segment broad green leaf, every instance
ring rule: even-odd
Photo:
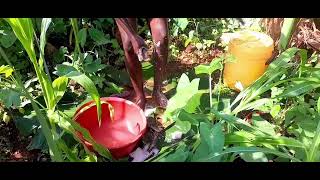
[[[177,21],[177,25],[183,32],[189,23],[188,19],[186,18],[175,18],[176,23]]]
[[[195,73],[198,74],[206,74],[210,75],[215,71],[219,69],[222,69],[223,66],[221,62],[224,59],[220,58],[216,58],[214,59],[213,59],[209,65],[199,65],[196,67],[195,68]]]
[[[199,78],[193,79],[190,83],[188,77],[184,74],[183,74],[180,79],[177,88],[177,93],[168,101],[168,105],[164,114],[164,118],[165,120],[168,116],[172,115],[173,112],[182,108],[186,105],[191,97],[198,92],[198,88],[200,79]]]
[[[191,123],[188,121],[184,121],[177,119],[174,125],[175,126],[173,126],[165,132],[166,136],[166,141],[169,141],[170,142],[173,137],[171,137],[175,134],[173,133],[179,133],[186,134],[191,128]]]
[[[34,129],[38,128],[40,124],[39,123],[34,115],[28,115],[30,116],[25,116],[23,117],[17,116],[14,120],[16,126],[19,130],[19,131],[22,135],[27,136],[31,134]]]
[[[73,71],[69,73],[64,76],[72,79],[81,85],[90,95],[95,102],[96,103],[98,116],[99,125],[101,125],[101,107],[100,96],[97,89],[96,88],[94,84],[90,78],[89,78],[84,74],[82,74],[77,71]]]
[[[189,154],[189,153],[186,149],[186,145],[184,144],[180,146],[175,150],[175,152],[171,154],[170,154],[166,157],[159,160],[159,162],[183,162],[188,158]]]
[[[200,134],[201,138],[203,138],[205,143],[207,144],[209,148],[209,152],[218,152],[222,150],[223,149],[224,141],[224,136],[222,131],[222,127],[220,123],[218,123],[211,129],[209,125],[206,123],[201,122],[200,125]]]
[[[200,144],[197,148],[193,156],[192,155],[192,160],[190,161],[194,162],[198,160],[199,159],[204,158],[210,154],[210,151],[208,145],[206,143],[202,143],[203,140],[201,138],[201,142]],[[211,161],[215,162],[218,162],[220,159],[220,157],[216,158]]]
[[[22,44],[23,46],[26,50],[31,60],[35,65],[36,62],[36,55],[34,51],[34,47],[33,40],[34,30],[32,22],[33,21],[29,18],[5,18],[5,20],[9,23],[13,30],[16,36]]]
[[[55,94],[55,103],[56,105],[63,96],[66,90],[68,83],[68,78],[63,76],[59,77],[53,81],[52,86],[54,90]]]
[[[201,98],[204,93],[203,92],[199,92],[199,93],[194,94],[189,100],[185,107],[183,109],[189,113],[195,113],[197,109],[200,105],[202,105],[203,102],[201,102]]]
[[[83,28],[79,31],[78,36],[78,37],[81,47],[85,47],[84,46],[86,42],[87,34],[87,29],[85,28]]]
[[[28,150],[47,150],[48,148],[48,146],[46,142],[45,136],[43,135],[42,131],[37,131],[37,132],[33,137],[30,143],[27,147]]]
[[[10,108],[12,106],[17,107],[21,104],[20,95],[18,92],[8,89],[0,89],[0,101],[2,101],[4,105],[8,108]]]
[[[5,74],[5,76],[6,78],[12,75],[13,70],[14,71],[11,67],[7,65],[5,66],[6,65],[1,65],[0,68],[0,74]]]
[[[70,65],[64,64],[60,64],[58,65],[57,65],[56,69],[58,70],[55,72],[54,73],[59,76],[64,76],[69,73],[73,71],[77,71],[77,69]]]
[[[99,59],[97,59],[97,60],[90,63],[84,65],[85,69],[86,72],[90,73],[94,73],[100,70],[106,68],[104,67],[108,67],[104,64],[101,64],[101,60]]]
[[[311,117],[306,116],[302,116],[302,118],[298,118],[293,120],[297,121],[297,125],[301,128],[305,136],[312,138],[314,137],[316,132],[318,121],[317,121]]]
[[[193,156],[193,161],[197,161],[197,159],[200,159],[205,157],[212,153],[217,153],[222,151],[224,146],[224,132],[223,134],[221,123],[216,124],[211,128],[208,123],[205,123],[201,122],[200,125],[200,133],[201,141],[200,145],[196,151],[194,157]],[[220,160],[220,156],[216,158],[209,160],[211,161],[215,161],[215,162]]]
[[[43,67],[42,67],[44,59],[40,58],[39,63],[37,61],[36,55],[33,42],[34,30],[32,22],[33,21],[29,18],[6,18],[5,20],[9,23],[15,34],[27,52],[28,55],[32,63],[35,70],[40,83],[41,87],[43,91],[45,101],[48,108],[48,109],[52,109],[54,106],[54,94],[51,81],[49,79],[48,75],[43,71]],[[45,31],[42,31],[43,35],[42,42],[40,43],[45,44]],[[45,21],[44,28],[46,25],[47,21]],[[44,44],[43,47],[45,46]]]
[[[14,32],[6,30],[5,29],[2,36],[0,36],[0,41],[1,45],[5,48],[8,48],[12,46],[16,40],[17,39],[14,33]]]
[[[193,125],[199,125],[199,122],[212,122],[210,121],[214,118],[209,114],[195,114],[189,113],[184,110],[181,110],[179,113],[178,117],[177,118],[182,121],[188,121]]]
[[[90,28],[89,30],[89,34],[92,39],[98,44],[96,45],[103,45],[109,43],[110,43],[110,39],[109,41],[105,36],[104,33],[99,30],[94,28]]]
[[[281,94],[277,96],[277,98],[286,97],[293,97],[298,96],[304,93],[306,93],[310,91],[319,87],[320,87],[320,83],[310,82],[312,81],[306,81],[308,82],[303,82],[287,89]]]
[[[190,84],[190,81],[188,77],[185,73],[183,73],[180,78],[176,89],[177,92],[182,91]]]

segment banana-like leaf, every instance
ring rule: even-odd
[[[85,88],[85,89],[90,95],[95,102],[96,103],[98,116],[99,126],[101,125],[101,105],[100,96],[97,89],[96,89],[95,85],[91,79],[84,74],[79,73],[81,72],[75,71],[73,71],[65,75],[65,77],[72,79],[78,83]]]

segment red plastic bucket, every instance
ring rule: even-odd
[[[74,120],[80,124],[84,128],[88,130],[92,137],[95,141],[108,149],[111,153],[113,157],[117,159],[122,158],[127,156],[134,150],[146,131],[147,123],[146,118],[142,109],[135,104],[130,101],[121,98],[115,97],[109,97],[107,98],[101,98],[102,113],[101,122],[101,126],[99,127],[97,115],[97,109],[94,101],[91,101],[78,108],[74,116]],[[102,102],[108,102],[113,106],[114,110],[114,119],[115,120],[111,121],[108,105]],[[89,150],[94,151],[92,146],[89,142],[85,141],[80,132],[78,132],[79,137]]]

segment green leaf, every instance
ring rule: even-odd
[[[186,88],[190,83],[190,81],[188,77],[185,73],[183,73],[180,78],[176,89],[177,92],[183,91],[185,87]]]
[[[224,59],[222,58],[217,58],[213,59],[209,65],[199,65],[196,67],[195,68],[195,72],[197,75],[200,74],[206,74],[210,75],[215,71],[219,69],[222,69],[223,66],[221,62]]]
[[[43,131],[37,131],[37,134],[34,136],[33,137],[30,143],[27,147],[28,151],[37,149],[42,150],[47,150],[48,148],[48,147],[45,137],[42,132]]]
[[[83,28],[79,31],[78,36],[78,37],[81,47],[85,47],[84,46],[86,42],[87,34],[87,29],[85,28]]]
[[[58,64],[60,65],[57,65],[56,69],[58,70],[55,72],[54,73],[59,76],[63,76],[73,71],[77,71],[77,69],[70,65],[62,64]]]
[[[55,103],[56,105],[63,96],[66,90],[68,83],[68,78],[63,76],[61,77],[59,77],[53,81],[52,85],[55,93]]]
[[[189,113],[195,113],[198,107],[204,103],[202,101],[201,103],[201,98],[204,93],[202,92],[198,93],[197,93],[192,96],[189,100],[185,107],[183,109]]]
[[[221,123],[216,123],[211,130],[207,123],[202,123],[201,121],[200,126],[200,134],[201,138],[203,138],[207,144],[209,148],[209,151],[210,153],[215,152],[219,152],[223,150],[224,142],[224,134],[222,130],[222,126]]]
[[[17,39],[14,33],[14,32],[6,30],[4,30],[3,34],[2,32],[3,36],[0,38],[0,42],[1,44],[4,48],[8,48],[12,46],[16,40]]]
[[[164,114],[164,118],[165,120],[168,116],[172,115],[173,112],[182,108],[187,105],[188,102],[191,97],[198,92],[198,88],[200,79],[198,78],[194,79],[190,82],[189,83],[189,78],[184,74],[183,74],[180,79],[176,91],[177,89],[177,93],[170,99],[169,99],[167,108]]]
[[[305,145],[299,141],[295,139],[281,136],[275,137],[277,136],[273,136],[267,135],[269,136],[264,136],[259,133],[260,134],[255,134],[244,131],[237,131],[232,134],[227,135],[226,138],[225,143],[229,145],[231,144],[248,143],[259,146],[264,144],[277,145],[290,147],[294,147],[304,149],[305,147]]]
[[[33,21],[29,18],[5,18],[5,20],[9,23],[13,30],[16,36],[22,44],[23,46],[26,50],[31,60],[35,65],[36,62],[36,56],[34,51],[34,47],[33,40],[34,30],[32,22]]]
[[[308,117],[302,116],[302,120],[299,116],[299,121],[298,120],[298,117],[297,119],[294,119],[297,121],[297,125],[301,128],[304,133],[305,136],[312,138],[314,137],[316,132],[318,121],[317,122],[314,118],[313,120],[312,117]]]
[[[274,118],[278,115],[281,110],[281,106],[278,104],[276,105],[274,105],[271,109],[270,113],[273,118]]]
[[[174,133],[180,132],[178,133],[186,134],[191,128],[191,123],[188,121],[184,121],[177,119],[174,125],[165,132],[166,134],[166,141],[169,141],[170,142],[173,137]]]
[[[277,96],[277,98],[288,97],[293,97],[298,96],[304,93],[306,93],[310,91],[319,87],[320,87],[320,83],[318,82],[307,81],[294,85],[294,86],[287,89],[281,94]]]
[[[200,125],[200,133],[201,141],[200,145],[197,149],[192,159],[193,161],[197,161],[197,160],[208,156],[209,154],[214,153],[222,152],[224,145],[224,132],[223,134],[221,123],[218,123],[213,126],[213,128],[210,127],[210,124],[201,122]],[[216,162],[220,160],[220,157],[210,159],[210,161],[212,161]]]
[[[260,130],[272,136],[276,136],[276,133],[274,129],[275,127],[276,126],[270,123],[264,119],[259,116],[261,115],[255,114],[252,116],[252,121],[254,126],[256,126]]]
[[[188,121],[193,125],[197,125],[198,127],[199,123],[200,122],[210,122],[213,118],[210,114],[206,115],[208,114],[193,114],[189,113],[184,110],[181,110],[179,113],[178,117],[177,118],[182,121]]]
[[[166,157],[159,160],[159,162],[183,162],[188,158],[189,154],[189,153],[186,149],[186,145],[184,144],[180,146],[179,146],[174,153],[170,154]]]
[[[239,112],[245,110],[257,109],[268,104],[272,103],[273,100],[268,98],[261,98],[263,99],[259,99],[255,101],[249,103],[243,106],[242,107],[241,109],[237,109],[236,113],[237,112]]]
[[[90,78],[89,78],[84,74],[82,74],[77,71],[73,71],[65,75],[67,77],[72,79],[81,85],[90,95],[95,102],[96,103],[98,116],[99,125],[101,125],[101,107],[100,96],[97,89],[96,88],[94,84]]]
[[[106,68],[104,67],[108,67],[104,64],[101,64],[101,60],[99,59],[97,59],[97,60],[87,64],[85,64],[85,71],[89,73],[94,73],[100,70]]]
[[[104,33],[99,30],[94,28],[90,28],[89,30],[89,34],[91,38],[95,41],[97,45],[103,45],[109,43],[110,43],[110,39],[109,41],[105,36]]]
[[[177,21],[177,25],[183,32],[189,23],[188,19],[186,18],[175,18],[176,23]]]
[[[87,129],[84,128],[77,123],[68,116],[59,112],[59,114],[65,121],[69,122],[74,129],[80,132],[87,141],[93,145],[94,150],[95,150],[101,155],[112,160],[112,156],[109,151],[108,149],[101,145],[95,142],[91,135],[90,134]],[[79,138],[78,141],[80,141]]]
[[[46,33],[49,27],[51,22],[51,18],[43,18],[42,21],[41,28],[40,43],[40,49],[42,54],[44,55],[44,51],[46,44]]]
[[[12,75],[12,73],[14,70],[8,65],[4,66],[6,65],[1,65],[0,68],[0,74],[5,74],[6,79],[7,78]]]
[[[251,147],[232,147],[230,148],[229,148],[220,153],[213,153],[208,156],[208,157],[201,159],[197,160],[200,161],[207,161],[211,159],[216,158],[216,157],[231,153],[239,153],[256,152],[262,152],[268,154],[273,154],[278,156],[281,157],[285,158],[290,159],[296,162],[300,162],[300,160],[285,153],[280,152],[278,151],[265,148]]]
[[[0,99],[8,109],[9,108],[12,106],[17,107],[21,104],[20,95],[20,94],[15,91],[7,89],[0,89]]]
[[[17,116],[14,120],[16,126],[19,130],[19,131],[22,135],[27,136],[31,134],[33,130],[39,127],[39,125],[40,125],[35,116],[27,116],[21,117]]]
[[[307,155],[308,161],[310,161],[315,162],[320,160],[318,159],[320,154],[319,153],[320,137],[320,122],[319,120],[317,127],[315,135],[312,141],[312,143],[308,152],[308,157]],[[320,117],[319,115],[315,117],[319,118]]]

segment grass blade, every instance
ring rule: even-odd
[[[311,147],[308,153],[307,160],[313,162],[318,161],[317,157],[318,158],[319,158],[319,154],[316,153],[319,151],[320,139],[320,120],[318,123],[316,132],[312,142]],[[318,116],[317,116],[318,118],[320,117]],[[319,105],[319,100],[318,103]]]
[[[203,162],[210,161],[210,159],[216,158],[216,157],[231,153],[238,153],[255,152],[262,152],[268,154],[272,154],[276,155],[280,157],[291,159],[291,160],[296,162],[300,162],[300,160],[292,156],[278,151],[265,148],[251,147],[230,147],[232,148],[227,148],[227,149],[220,153],[213,153],[208,156],[208,157],[201,159],[197,160],[200,162]]]
[[[302,94],[310,91],[319,87],[320,87],[320,83],[319,82],[305,81],[307,82],[303,82],[287,89],[281,94],[276,97],[276,98],[289,97],[293,97],[298,96]]]
[[[286,49],[291,38],[292,34],[294,30],[295,25],[297,21],[297,18],[284,18],[283,26],[282,26],[281,30],[281,34],[279,42],[279,46],[278,49],[281,50],[281,51]]]

